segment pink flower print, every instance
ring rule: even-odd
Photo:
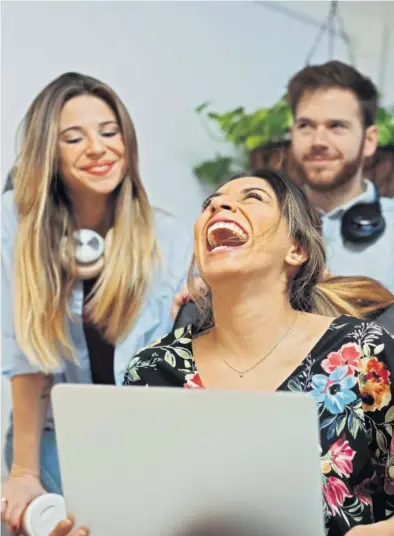
[[[361,351],[359,346],[354,343],[347,343],[342,346],[339,351],[330,353],[324,361],[323,359],[322,366],[323,370],[327,373],[333,372],[336,368],[344,366],[348,367],[347,375],[353,375],[355,371],[359,369],[359,359],[361,355]]]
[[[343,476],[348,477],[352,474],[353,469],[353,465],[352,461],[355,455],[355,451],[349,446],[349,442],[343,438],[341,438],[331,445],[329,452],[329,456],[332,468],[339,476]]]
[[[326,501],[334,516],[339,513],[339,507],[342,506],[346,498],[351,498],[351,494],[350,494],[346,484],[336,477],[328,477],[326,481],[323,485],[323,493]]]

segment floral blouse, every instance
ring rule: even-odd
[[[327,536],[342,536],[355,525],[372,523],[386,519],[394,514],[394,442],[393,437],[394,415],[394,337],[377,323],[363,321],[343,314],[334,321],[309,354],[278,390],[284,391],[303,392],[315,398],[319,415],[321,444],[321,466],[325,521]],[[124,385],[177,386],[189,388],[204,387],[198,373],[192,350],[192,337],[197,333],[193,326],[176,330],[139,352],[129,363],[124,380]]]

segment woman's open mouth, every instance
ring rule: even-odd
[[[216,221],[209,226],[207,232],[207,248],[209,252],[218,252],[240,247],[244,245],[248,240],[249,236],[236,222],[228,221]]]

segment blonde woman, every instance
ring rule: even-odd
[[[18,530],[23,510],[32,499],[44,492],[61,492],[56,446],[49,402],[50,387],[57,382],[118,384],[122,381],[129,356],[167,331],[172,325],[171,304],[183,281],[187,264],[188,242],[176,222],[164,213],[151,208],[139,175],[137,142],[134,127],[125,107],[112,89],[96,79],[76,73],[68,73],[59,77],[42,90],[30,106],[25,119],[21,149],[12,175],[13,189],[4,194],[2,200],[2,307],[3,355],[2,372],[11,379],[13,415],[6,451],[10,475],[2,490],[2,518],[13,531]]]

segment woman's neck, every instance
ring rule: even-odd
[[[212,289],[212,302],[215,325],[211,335],[219,347],[230,355],[235,355],[240,359],[253,361],[256,357],[269,351],[283,334],[295,321],[299,314],[291,307],[279,281],[257,286],[252,282],[241,285],[224,285]]]
[[[105,236],[112,225],[113,214],[112,197],[106,196],[83,196],[79,194],[75,196],[71,196],[71,200],[74,214],[74,216],[80,229],[90,229],[95,231],[103,236]]]

